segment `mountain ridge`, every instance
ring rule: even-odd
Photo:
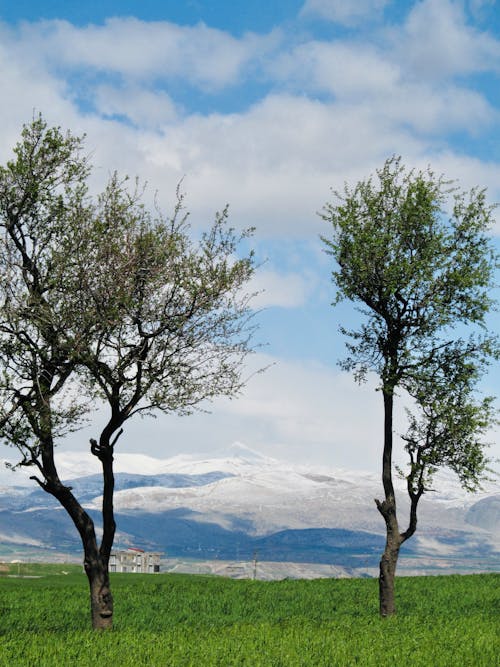
[[[168,557],[231,559],[249,559],[258,551],[260,560],[306,562],[369,568],[375,567],[383,544],[384,526],[373,499],[381,494],[380,483],[373,473],[293,464],[268,457],[236,442],[230,449],[217,452],[215,456],[183,455],[161,460],[139,454],[117,454],[115,506],[118,528],[114,547],[139,546],[164,552]],[[500,509],[500,493],[494,485],[474,496],[466,493],[445,473],[436,482],[437,491],[422,498],[418,533],[403,546],[406,557],[419,560],[441,559],[443,567],[462,569],[479,557],[486,569],[500,569],[500,532],[497,520]],[[24,484],[0,487],[0,550],[26,547],[80,553],[78,535],[56,501],[37,487]],[[101,498],[100,475],[93,473],[96,464],[88,455],[72,452],[58,453],[62,478],[70,484],[86,509],[94,516],[98,529]],[[403,480],[397,480],[402,520],[408,510]]]

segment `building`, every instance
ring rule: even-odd
[[[162,554],[159,552],[147,552],[141,549],[135,548],[127,548],[129,549],[113,551],[110,556],[109,567],[110,572],[150,573],[156,573],[160,572],[160,559]]]

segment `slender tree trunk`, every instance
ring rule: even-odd
[[[109,559],[116,529],[113,506],[114,479],[113,466],[113,446],[122,431],[120,431],[111,444],[106,432],[99,445],[95,440],[91,440],[91,452],[100,459],[103,471],[103,503],[102,507],[103,533],[100,549],[97,544],[94,522],[71,492],[71,488],[65,485],[60,481],[54,462],[52,437],[47,437],[42,450],[43,468],[45,483],[35,478],[43,489],[54,496],[64,508],[72,520],[79,533],[84,551],[84,566],[89,584],[92,629],[105,630],[113,628],[113,597],[111,591],[109,575]]]
[[[85,570],[89,581],[90,591],[92,626],[94,630],[106,630],[112,628],[113,618],[113,597],[111,591],[109,576],[109,559],[114,539],[116,527],[113,504],[114,485],[113,456],[114,445],[121,434],[120,430],[111,443],[110,436],[116,429],[112,421],[103,431],[99,443],[91,439],[91,453],[101,460],[103,475],[103,493],[102,508],[103,534],[99,551],[95,543],[95,539],[88,544],[89,550],[84,546],[86,555],[85,562]]]
[[[400,531],[396,508],[396,501],[392,478],[392,460],[393,438],[392,426],[393,422],[393,392],[391,388],[383,390],[384,406],[384,446],[382,468],[382,479],[385,497],[384,501],[374,500],[386,524],[386,542],[379,566],[379,610],[382,617],[390,616],[396,613],[395,596],[395,576],[401,545],[415,533],[417,526],[417,507],[424,490],[422,482],[423,468],[420,474],[416,492],[413,487],[413,478],[408,477],[408,493],[411,501],[409,525],[405,533]]]
[[[393,436],[392,430],[393,416],[393,388],[383,391],[384,405],[384,444],[382,470],[382,479],[385,497],[383,501],[375,500],[376,504],[386,524],[386,543],[379,567],[379,608],[381,617],[386,617],[394,614],[396,610],[395,601],[395,576],[400,547],[403,540],[400,534],[396,510],[396,501],[392,478],[392,458]]]

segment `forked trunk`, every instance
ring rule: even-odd
[[[383,501],[375,500],[378,509],[384,519],[386,526],[386,542],[379,566],[379,610],[382,617],[390,616],[396,613],[395,600],[395,574],[401,545],[414,534],[417,526],[417,507],[424,490],[420,480],[418,490],[414,491],[410,477],[408,483],[408,491],[411,500],[410,519],[408,528],[404,533],[400,532],[397,514],[396,500],[392,477],[392,458],[393,436],[392,430],[393,416],[393,391],[390,387],[383,391],[384,407],[384,443],[382,473],[382,479],[385,497]]]
[[[120,425],[113,421],[108,424],[101,435],[99,444],[91,438],[91,453],[101,460],[103,475],[103,492],[102,511],[103,533],[100,547],[98,547],[94,523],[92,519],[73,494],[71,488],[61,482],[54,462],[54,446],[52,434],[52,418],[50,407],[50,375],[43,376],[45,384],[39,383],[43,390],[40,413],[43,417],[43,439],[40,435],[42,464],[38,466],[43,474],[43,481],[36,476],[32,477],[42,489],[56,498],[69,515],[79,533],[84,551],[84,567],[89,582],[91,609],[91,620],[93,629],[98,630],[111,629],[113,620],[113,601],[109,578],[109,559],[114,539],[116,526],[114,518],[113,503],[114,482],[113,465],[113,447],[122,431],[120,430],[110,443],[110,438]]]
[[[67,511],[74,523],[80,535],[84,552],[84,567],[89,582],[92,629],[99,630],[111,629],[113,620],[113,600],[110,586],[108,564],[112,541],[110,533],[114,533],[114,522],[109,526],[104,526],[103,532],[108,535],[109,550],[105,551],[98,548],[93,520],[83,508],[73,495],[70,488],[63,485],[59,482],[55,487],[47,488],[59,501]]]
[[[106,630],[112,628],[113,618],[113,599],[110,586],[109,575],[109,559],[114,539],[116,526],[114,518],[113,501],[114,484],[113,463],[113,447],[121,433],[119,432],[111,444],[109,438],[115,429],[112,423],[108,425],[101,435],[99,444],[91,438],[91,453],[100,459],[103,471],[103,493],[102,508],[103,532],[100,549],[97,553],[93,543],[87,544],[83,539],[86,557],[85,562],[85,568],[89,582],[90,589],[92,626],[94,630]]]
[[[110,586],[108,567],[100,558],[90,563],[85,561],[85,568],[89,583],[90,591],[92,628],[95,630],[106,630],[111,629],[113,621],[113,599]]]

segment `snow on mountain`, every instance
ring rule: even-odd
[[[275,465],[279,462],[256,451],[236,441],[229,447],[206,458],[195,455],[178,455],[165,459],[161,459],[138,453],[123,453],[118,450],[115,454],[114,470],[118,473],[133,473],[145,475],[172,474],[179,474],[200,475],[214,471],[236,474],[251,466],[264,466]],[[100,473],[101,469],[99,461],[88,452],[56,450],[56,463],[61,479],[68,480]]]
[[[187,455],[158,459],[140,454],[117,453],[115,459],[116,482],[115,505],[119,529],[118,540],[130,544],[148,542],[152,547],[190,554],[192,549],[203,548],[205,555],[218,548],[223,553],[245,548],[250,554],[255,547],[279,560],[312,558],[320,562],[330,562],[345,532],[347,546],[368,539],[383,542],[384,525],[373,500],[383,495],[379,475],[368,472],[297,465],[268,457],[238,442],[211,457]],[[408,549],[467,560],[466,553],[492,554],[496,564],[500,547],[499,509],[500,489],[495,483],[479,494],[466,494],[451,474],[443,472],[435,480],[435,491],[425,494],[420,504],[418,533]],[[31,488],[14,488],[12,483],[0,490],[0,533],[10,535],[10,527],[17,543],[23,526],[26,545],[30,539],[41,540],[55,526],[53,536],[46,544],[78,544],[69,519],[62,524],[63,513],[56,502],[30,481]],[[70,482],[75,494],[90,512],[100,510],[102,485],[99,462],[88,453],[58,451],[56,458],[61,478]],[[398,512],[403,528],[407,520],[408,504],[404,481],[397,478]],[[16,486],[18,473],[6,471]]]
[[[208,458],[184,455],[162,460],[135,454],[116,454],[116,472],[157,476],[154,482],[143,483],[136,477],[128,484],[117,484],[114,507],[118,513],[144,513],[155,515],[183,509],[195,513],[199,521],[212,522],[229,527],[236,522],[246,521],[253,535],[264,535],[278,530],[316,527],[367,530],[378,533],[384,533],[383,522],[375,507],[374,498],[382,496],[381,485],[377,475],[368,472],[300,466],[270,458],[237,442],[228,449]],[[492,486],[481,494],[466,494],[451,474],[444,472],[437,477],[434,485],[437,490],[424,495],[420,507],[420,529],[430,530],[444,527],[449,530],[463,530],[468,509],[480,500],[496,494],[500,490]],[[408,509],[404,480],[396,479],[396,486],[399,492],[399,512],[403,526]],[[82,469],[72,452],[65,460],[68,480]],[[157,475],[183,475],[183,483],[161,482]],[[86,502],[86,508],[98,510],[102,499],[98,494]],[[218,478],[212,481],[207,475],[218,473]],[[203,481],[194,483],[194,476],[201,476]]]
[[[298,499],[317,492],[333,501],[338,501],[347,495],[364,496],[369,492],[371,502],[382,493],[379,475],[367,471],[298,465],[269,457],[248,447],[240,442],[236,442],[211,456],[179,455],[164,459],[160,459],[142,454],[116,452],[114,468],[116,473],[127,473],[140,476],[179,475],[197,476],[215,472],[227,477],[236,478],[219,481],[203,491],[198,489],[197,494],[205,493],[208,497],[219,497],[220,501],[245,502],[260,504],[267,502],[271,496],[294,496]],[[461,488],[456,478],[451,472],[443,471],[436,476],[433,491],[423,496],[429,501],[456,506],[466,507],[489,495],[500,492],[500,483],[486,483],[485,490],[476,494],[469,494]],[[99,475],[101,471],[100,462],[89,452],[56,450],[56,463],[61,479],[68,481],[89,476]],[[28,477],[36,472],[33,468],[20,468],[13,472],[5,468],[5,459],[0,459],[0,483],[5,489],[26,484],[34,485]],[[395,487],[405,496],[405,481],[396,478]],[[124,502],[128,492],[124,491],[120,502]],[[241,494],[233,495],[237,488],[241,488]]]

